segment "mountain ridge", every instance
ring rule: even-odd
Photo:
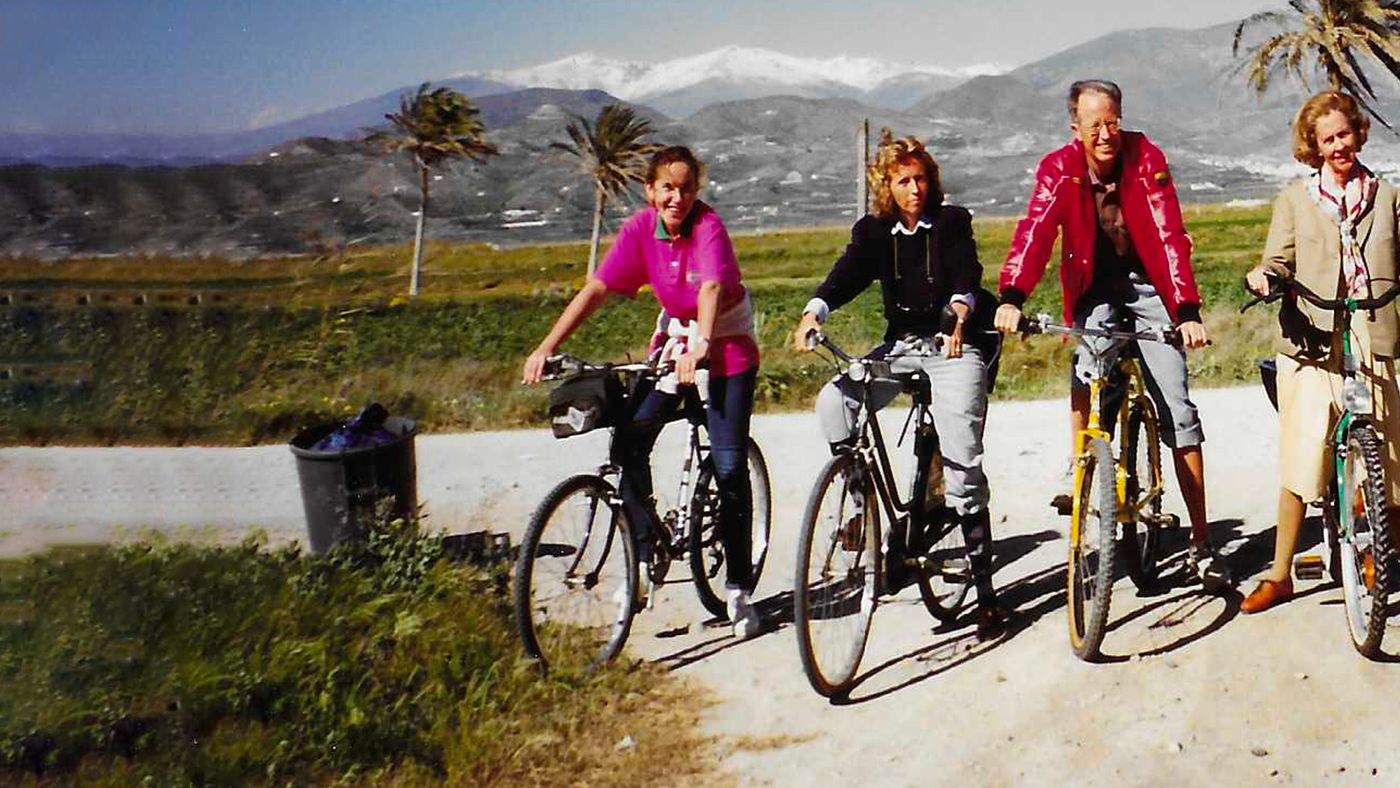
[[[780,95],[738,96],[717,77],[689,87],[721,97],[688,114],[663,112],[648,102],[630,105],[654,123],[657,142],[692,145],[709,167],[704,195],[734,231],[854,221],[855,127],[868,118],[872,139],[882,126],[923,138],[939,162],[948,199],[982,213],[1015,214],[1023,207],[1038,157],[1070,138],[1064,95],[1072,79],[1109,76],[1121,82],[1128,126],[1145,129],[1166,152],[1184,201],[1267,200],[1284,180],[1304,171],[1290,159],[1289,124],[1304,92],[1285,83],[1260,99],[1230,71],[1230,26],[1193,30],[1163,28],[1112,33],[1010,71],[958,80],[900,108],[845,95],[810,95],[813,85],[769,84]],[[0,253],[81,254],[139,250],[234,255],[271,254],[365,242],[398,242],[410,236],[417,205],[417,176],[408,156],[383,157],[362,143],[313,139],[286,140],[232,163],[184,167],[0,167]],[[529,87],[479,97],[488,137],[502,152],[484,161],[450,162],[435,170],[428,231],[434,238],[462,241],[511,242],[587,237],[593,204],[592,188],[573,163],[551,151],[572,114],[592,115],[602,104],[623,100],[603,91]],[[1400,177],[1400,138],[1376,127],[1365,150],[1366,164],[1385,177]],[[612,228],[640,202],[635,193],[609,204],[605,225]],[[1391,117],[1400,116],[1397,86],[1386,83],[1380,109]]]

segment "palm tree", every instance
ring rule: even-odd
[[[1246,27],[1262,24],[1276,24],[1286,28],[1251,48],[1235,72],[1248,71],[1247,81],[1259,95],[1265,91],[1272,77],[1280,70],[1291,74],[1308,89],[1308,73],[1320,68],[1332,89],[1350,93],[1373,116],[1387,128],[1391,128],[1370,103],[1378,97],[1357,58],[1363,55],[1379,62],[1392,75],[1400,78],[1400,4],[1393,0],[1288,0],[1291,12],[1275,11],[1259,12],[1240,21],[1234,32],[1232,55],[1239,56],[1242,37]]]
[[[632,109],[615,104],[603,106],[593,124],[579,115],[566,128],[571,143],[552,143],[551,147],[561,150],[574,159],[583,173],[593,180],[595,188],[595,206],[587,272],[592,275],[596,267],[604,209],[607,199],[619,197],[629,186],[631,182],[643,180],[648,156],[660,147],[642,140],[653,131],[650,121],[637,117]]]
[[[479,111],[465,95],[451,88],[439,87],[430,91],[428,82],[424,82],[413,96],[406,94],[401,97],[399,112],[384,115],[393,127],[393,131],[380,131],[367,136],[366,141],[381,147],[386,154],[402,151],[412,153],[420,178],[420,207],[417,217],[409,295],[419,295],[423,236],[429,204],[429,170],[447,159],[471,158],[476,161],[499,151],[484,139],[484,127],[477,117]]]

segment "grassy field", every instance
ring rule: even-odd
[[[423,296],[410,303],[400,294],[406,289],[408,250],[403,247],[343,251],[334,254],[246,261],[175,257],[125,257],[47,261],[0,259],[0,332],[7,338],[0,356],[0,444],[249,443],[285,441],[299,426],[345,416],[373,399],[435,431],[523,426],[542,423],[544,391],[518,386],[518,366],[583,280],[584,243],[495,248],[487,245],[428,245]],[[763,362],[758,393],[760,410],[807,409],[830,369],[787,348],[787,336],[807,299],[847,241],[846,229],[816,229],[738,236],[735,245],[754,299]],[[1195,266],[1215,343],[1189,360],[1197,386],[1254,380],[1253,359],[1268,352],[1271,316],[1263,309],[1240,318],[1241,274],[1257,257],[1267,228],[1268,208],[1187,208],[1187,225],[1196,241]],[[1065,391],[1067,346],[1051,338],[1007,341],[997,397],[1053,396]],[[646,296],[602,310],[565,348],[587,358],[614,359],[640,352],[656,308]],[[884,327],[874,290],[834,315],[829,332],[846,347],[874,345]],[[1011,220],[987,219],[976,222],[985,285],[992,287],[1010,238]],[[1058,313],[1058,282],[1052,269],[1027,310]]]
[[[708,781],[715,754],[695,728],[705,700],[695,689],[650,667],[621,665],[590,676],[540,673],[522,658],[504,597],[505,568],[477,569],[448,560],[441,537],[405,534],[387,526],[365,543],[312,558],[290,549],[269,552],[254,541],[224,549],[185,544],[58,549],[20,561],[0,562],[0,769],[5,785],[289,785],[400,786],[632,785]]]

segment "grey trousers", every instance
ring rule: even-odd
[[[1204,434],[1197,408],[1189,396],[1185,351],[1160,342],[1143,341],[1137,343],[1137,351],[1143,364],[1147,389],[1156,405],[1161,426],[1161,439],[1171,448],[1198,446],[1204,441]],[[1154,287],[1138,274],[1133,273],[1114,283],[1113,292],[1085,299],[1075,311],[1075,326],[1104,328],[1107,323],[1121,330],[1170,326],[1172,322],[1164,303]],[[1108,347],[1113,340],[1095,337],[1083,337],[1073,356],[1071,374],[1071,386],[1083,389],[1094,370],[1094,359],[1084,346],[1098,350]],[[1111,353],[1106,362],[1111,369],[1114,358]]]
[[[965,343],[962,358],[955,359],[933,356],[894,358],[891,363],[892,372],[907,372],[920,369],[928,376],[932,391],[932,415],[939,437],[943,462],[947,505],[961,515],[970,515],[985,511],[989,500],[988,482],[983,469],[983,436],[987,407],[987,385],[984,359],[976,347]],[[816,409],[825,437],[830,444],[854,437],[860,404],[860,386],[841,374],[824,387],[817,397]],[[876,384],[872,392],[872,408],[878,410],[889,404],[901,391],[897,384]],[[882,357],[887,346],[883,345],[867,357]]]

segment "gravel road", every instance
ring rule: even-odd
[[[1140,596],[1127,580],[1117,586],[1103,664],[1082,664],[1068,650],[1063,595],[1064,521],[1046,506],[1064,467],[1067,443],[1064,402],[995,403],[988,418],[986,459],[992,486],[998,586],[1017,613],[1008,638],[978,645],[966,624],[938,629],[911,590],[878,608],[860,681],[847,701],[834,704],[813,694],[802,673],[788,613],[796,531],[810,485],[826,454],[812,415],[760,416],[753,429],[769,460],[775,501],[774,542],[758,595],[773,624],[763,636],[735,643],[724,628],[709,627],[688,585],[667,586],[635,627],[628,655],[659,662],[709,687],[717,701],[705,711],[705,726],[721,738],[722,766],[746,785],[1151,786],[1400,785],[1400,753],[1387,700],[1400,696],[1400,672],[1388,661],[1368,662],[1351,651],[1336,587],[1300,583],[1300,599],[1260,616],[1238,616],[1239,595],[1203,596],[1194,585],[1175,584],[1154,596]],[[292,454],[283,446],[247,448],[15,448],[0,450],[0,555],[15,555],[51,544],[129,539],[152,530],[180,537],[234,540],[258,526],[275,542],[302,537],[305,529]],[[606,445],[602,433],[558,442],[536,431],[421,436],[417,442],[420,495],[432,524],[454,531],[488,528],[518,536],[531,509],[558,479],[596,464]],[[1209,507],[1215,534],[1239,577],[1261,573],[1271,553],[1275,494],[1276,419],[1260,389],[1249,387],[1196,392],[1205,425]],[[676,465],[681,431],[662,436],[657,466]],[[1185,530],[1168,542],[1178,571]],[[1171,478],[1168,510],[1184,513]],[[1400,634],[1390,633],[1388,651],[1400,650]],[[898,411],[884,419],[897,430]]]

